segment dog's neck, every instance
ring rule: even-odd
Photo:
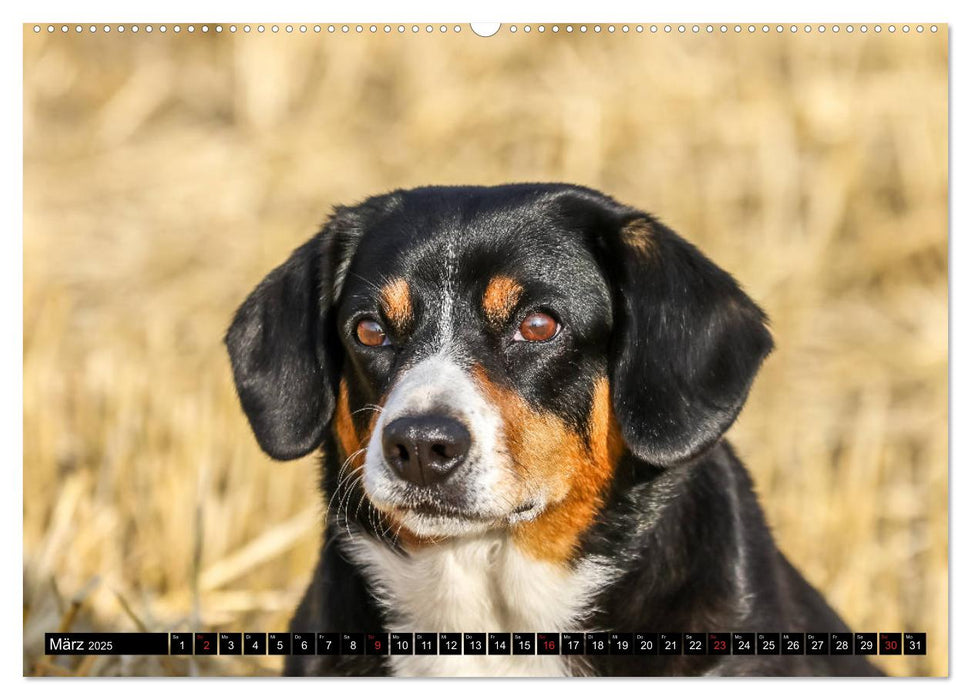
[[[590,557],[582,558],[569,565],[538,560],[519,548],[506,531],[496,531],[424,545],[411,551],[396,551],[380,540],[354,529],[341,534],[341,547],[362,569],[391,631],[480,632],[544,632],[586,629],[585,622],[593,611],[595,597],[618,574],[606,561]],[[560,675],[565,667],[533,664],[541,675]]]

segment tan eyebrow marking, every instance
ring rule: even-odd
[[[621,238],[626,244],[648,258],[654,255],[657,243],[655,237],[655,231],[651,222],[644,219],[638,219],[625,226],[621,231]]]
[[[406,330],[413,320],[413,312],[409,284],[403,279],[397,278],[384,285],[381,290],[381,300],[385,314],[397,331]]]
[[[487,320],[494,325],[501,325],[506,321],[524,291],[522,285],[510,277],[503,275],[496,275],[489,282],[483,295],[482,306]]]

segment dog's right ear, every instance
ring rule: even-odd
[[[289,460],[306,455],[321,444],[335,406],[335,387],[340,369],[340,349],[336,340],[332,315],[333,287],[331,280],[333,240],[332,226],[328,225],[315,237],[294,251],[288,260],[274,270],[256,287],[238,310],[225,338],[239,398],[261,448],[274,459]]]

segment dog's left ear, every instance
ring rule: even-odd
[[[613,231],[605,233],[601,239],[607,250],[606,263],[614,285],[615,314],[611,358],[612,404],[626,443],[635,456],[657,465],[672,465],[691,459],[711,447],[731,425],[741,409],[757,371],[773,345],[764,313],[742,290],[733,278],[684,239],[646,214],[628,209],[614,220]]]
[[[272,271],[251,293],[238,310],[225,338],[240,401],[261,448],[274,459],[287,460],[303,456],[320,445],[335,405],[334,383],[339,369],[339,352],[331,331],[331,286],[329,282],[331,231],[326,227],[322,232],[294,251],[287,261]]]

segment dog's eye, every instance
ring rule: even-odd
[[[560,325],[553,317],[548,314],[539,311],[528,314],[522,321],[514,337],[515,341],[540,342],[550,340],[557,334],[560,329]]]
[[[374,347],[391,344],[381,324],[373,319],[366,318],[359,321],[356,327],[356,335],[359,342],[365,346]]]

